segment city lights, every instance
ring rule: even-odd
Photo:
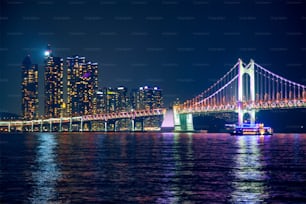
[[[97,114],[103,114],[125,112],[132,110],[151,110],[163,107],[163,103],[162,90],[156,86],[152,88],[148,85],[134,89],[129,93],[127,88],[123,86],[103,88],[98,88],[98,62],[86,61],[86,57],[77,55],[71,57],[67,57],[65,61],[63,57],[55,57],[50,44],[48,44],[45,52],[44,67],[44,119],[52,118],[69,117]],[[37,65],[32,65],[29,55],[24,59],[23,68],[23,76],[24,80],[22,83],[23,87],[22,91],[23,95],[23,113],[24,119],[33,119],[38,118],[38,69]],[[152,119],[145,123],[152,124],[159,124],[160,120]],[[67,94],[67,100],[63,97]],[[67,91],[63,89],[67,86]],[[67,73],[63,72],[67,69]],[[67,83],[65,87],[64,82]]]

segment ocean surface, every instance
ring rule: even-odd
[[[272,136],[231,136],[227,134],[186,133],[182,134],[173,133],[36,133],[32,134],[0,134],[0,203],[130,203],[306,203],[306,134],[276,134]]]

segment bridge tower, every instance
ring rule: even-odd
[[[243,65],[243,61],[240,59],[238,59],[239,63],[238,72],[238,98],[237,102],[238,110],[238,123],[240,126],[243,122],[243,118],[244,114],[248,113],[250,116],[250,123],[253,124],[255,123],[255,110],[248,110],[243,107],[244,97],[245,89],[248,88],[243,86],[243,78],[244,74],[248,75],[250,79],[248,84],[250,88],[250,99],[245,99],[247,100],[251,100],[253,103],[255,100],[255,76],[254,65],[254,61],[251,59],[249,64],[244,67]]]

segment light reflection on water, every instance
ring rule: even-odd
[[[192,143],[193,141],[192,134],[187,134],[182,137],[182,134],[176,133],[172,134],[163,134],[163,137],[166,137],[165,144],[166,147],[170,148],[165,150],[171,155],[171,158],[165,158],[169,160],[164,168],[165,174],[165,178],[167,178],[171,186],[164,186],[164,190],[163,194],[164,196],[157,199],[157,203],[175,203],[182,202],[185,196],[191,193],[190,189],[182,187],[180,184],[189,182],[185,180],[185,177],[194,177],[193,172],[188,169],[193,169],[193,160]],[[182,143],[185,144],[183,147]]]
[[[177,202],[178,198],[177,192],[175,191],[175,187],[173,183],[171,182],[171,178],[175,177],[176,172],[178,167],[177,166],[177,156],[175,152],[176,150],[175,143],[177,143],[178,137],[177,139],[177,134],[166,133],[164,134],[163,135],[164,139],[163,141],[164,145],[162,146],[167,147],[162,150],[163,151],[163,155],[169,155],[170,157],[166,159],[169,161],[162,163],[163,167],[162,166],[164,177],[163,175],[162,181],[166,183],[170,182],[170,186],[163,186],[162,189],[163,193],[161,197],[157,198],[157,202],[162,203],[172,203]]]
[[[238,147],[235,162],[234,170],[235,178],[233,182],[233,186],[235,190],[232,193],[232,201],[235,203],[256,203],[263,202],[267,196],[265,193],[265,184],[264,184],[266,177],[265,172],[262,170],[261,157],[262,156],[259,147],[259,142],[260,136],[238,136],[237,141]]]
[[[55,186],[60,175],[56,159],[57,151],[56,153],[57,141],[55,134],[49,134],[45,133],[37,135],[38,144],[36,152],[36,161],[35,159],[36,164],[33,171],[32,175],[34,184],[33,187],[33,193],[30,199],[31,203],[46,203],[56,199],[56,191]]]
[[[118,203],[259,203],[276,203],[283,202],[300,203],[306,200],[306,134],[276,134],[270,137],[246,136],[242,137],[225,134],[208,134],[198,133],[192,134],[160,133],[40,133],[38,134],[0,135],[0,203],[103,203],[107,202]]]

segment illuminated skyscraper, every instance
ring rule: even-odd
[[[97,113],[96,108],[96,92],[98,88],[98,63],[94,63],[86,61],[85,57],[73,56],[75,57],[67,57],[66,63],[67,65],[67,110],[69,115],[84,115],[93,114]]]
[[[122,86],[120,86],[116,88],[117,96],[117,100],[116,111],[120,112],[124,111],[128,111],[130,108],[128,95],[127,97],[127,91],[128,91],[126,87]]]
[[[158,108],[163,108],[164,104],[163,105],[163,100],[162,89],[161,89],[158,87],[153,87],[153,95],[152,93],[153,99],[152,107],[153,109]]]
[[[139,87],[139,89],[134,89],[131,93],[131,104],[133,109],[140,110],[144,110],[142,109],[148,110],[160,108],[163,108],[163,103],[162,90],[158,87],[153,87],[145,86],[143,87]],[[160,126],[162,122],[162,117],[158,116],[154,116],[152,117],[144,118],[144,125],[149,128],[153,128],[160,127]]]
[[[38,65],[36,64],[32,64],[31,60],[29,55],[24,58],[22,64],[22,110],[23,118],[29,120],[36,118],[38,115]]]
[[[51,49],[49,44],[45,53],[45,68],[44,81],[45,85],[44,87],[45,93],[44,98],[45,96],[45,106],[44,108],[46,117],[60,117],[61,113],[61,108],[63,104],[63,58],[58,57],[54,57]]]
[[[127,88],[122,86],[119,87],[115,88],[115,89],[110,87],[106,88],[103,88],[96,92],[97,104],[97,112],[100,113],[106,113],[119,112],[128,111],[130,108],[129,103],[128,105],[129,99],[127,95]]]
[[[100,90],[96,91],[96,109],[98,114],[102,113],[106,113],[106,89],[104,88],[102,89],[98,89]]]
[[[145,87],[141,87],[137,90],[133,90],[131,93],[131,103],[133,108],[136,109],[144,109],[148,110],[152,109],[161,108],[163,107],[163,102],[162,91],[161,89],[157,87],[152,87],[154,88],[147,86],[143,86]]]
[[[118,94],[115,89],[114,89],[110,87],[106,88],[104,88],[103,92],[105,93],[104,98],[106,105],[106,113],[109,113],[116,112],[117,108],[118,98]]]

